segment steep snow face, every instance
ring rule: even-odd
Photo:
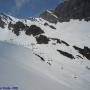
[[[63,90],[89,90],[90,88],[90,73],[89,71],[90,62],[78,62],[78,63],[62,59],[61,60],[60,59],[61,63],[58,63],[57,67],[55,66],[50,66],[46,64],[45,63],[40,61],[40,58],[39,58],[33,54],[31,50],[28,49],[21,46],[17,46],[13,44],[11,44],[4,42],[0,42],[0,51],[3,51],[1,52],[0,53],[0,83],[1,87],[18,87],[18,89],[27,90],[31,90],[29,89],[36,90],[58,90],[62,89]],[[85,65],[89,65],[89,66],[86,67]],[[58,66],[59,64],[59,68]]]
[[[8,29],[4,29],[0,28],[0,40],[5,41],[3,40],[8,40],[9,33]]]
[[[3,41],[19,45],[23,46],[29,49],[30,50],[32,50],[33,54],[38,58],[40,59],[37,59],[37,62],[35,58],[35,62],[31,64],[34,60],[29,62],[30,61],[23,61],[25,60],[29,60],[30,57],[29,57],[28,53],[26,53],[27,51],[22,55],[20,57],[23,57],[20,59],[24,64],[32,66],[37,69],[43,73],[48,75],[51,78],[64,85],[69,88],[74,90],[89,90],[90,86],[90,71],[89,73],[90,67],[90,29],[89,31],[90,26],[90,22],[87,22],[83,20],[82,21],[76,20],[71,20],[70,22],[66,22],[54,24],[48,22],[40,18],[27,18],[29,19],[25,19],[19,20],[19,19],[14,21],[14,18],[9,24],[5,25],[5,28],[0,28],[0,40]],[[23,59],[24,54],[28,57]],[[18,52],[17,48],[16,51],[13,51],[12,49],[12,53],[14,52]],[[14,55],[17,57],[15,57],[16,59],[20,56],[17,55]],[[1,52],[2,50],[5,47],[2,47]],[[11,60],[14,60],[14,58],[11,58]],[[21,52],[23,52],[25,51],[22,51],[20,48]],[[57,89],[59,88],[55,89],[53,90],[59,90]]]
[[[74,20],[72,20],[69,22],[62,23],[52,24],[43,20],[44,19],[38,20],[40,19],[36,19],[37,21],[26,20],[26,22],[23,20],[22,22],[27,25],[31,27],[33,26],[31,25],[35,25],[37,26],[42,30],[40,31],[37,29],[39,28],[30,28],[26,31],[30,31],[32,32],[27,32],[30,34],[25,34],[27,33],[23,30],[24,31],[19,31],[20,36],[19,34],[18,36],[15,34],[11,32],[13,31],[9,30],[9,39],[8,41],[13,43],[22,45],[29,48],[33,49],[33,51],[35,54],[39,54],[40,56],[44,57],[44,58],[47,63],[50,63],[57,58],[58,59],[56,56],[57,54],[60,58],[59,52],[56,51],[59,50],[60,50],[68,53],[72,55],[75,59],[79,58],[80,59],[84,58],[85,59],[82,55],[84,54],[78,53],[79,51],[72,47],[75,46],[76,46],[82,49],[84,49],[84,47],[88,47],[89,50],[90,46],[90,42],[89,44],[90,36],[90,29],[89,31],[90,26],[90,22]],[[90,51],[88,50],[86,53],[87,53]],[[89,54],[89,59],[90,57],[90,52]],[[50,27],[54,27],[54,29],[52,28]],[[62,57],[66,57],[64,56],[62,55]],[[34,30],[36,29],[36,31]],[[80,58],[81,57],[83,58]],[[49,59],[49,62],[48,61]]]
[[[50,65],[52,65],[55,60],[55,62],[59,61],[59,58],[66,58],[70,60],[70,59],[83,60],[83,59],[86,60],[86,59],[90,60],[90,42],[89,44],[90,36],[90,29],[89,31],[90,26],[90,22],[87,22],[83,20],[82,21],[74,20],[69,21],[71,22],[66,22],[54,24],[48,22],[40,18],[36,18],[20,19],[22,20],[16,19],[16,20],[12,18],[10,22],[5,26],[4,27],[6,28],[0,28],[0,40],[5,41],[16,44],[20,45],[24,45],[22,46],[32,49],[34,53],[44,61]]]
[[[40,63],[39,60],[40,62],[39,58],[38,58],[34,55],[33,54],[31,51],[25,48],[11,44],[0,42],[0,51],[3,51],[1,52],[0,53],[0,88],[3,87],[17,87],[18,89],[19,90],[61,90],[59,89],[66,90],[70,90],[70,88],[66,86],[61,83],[60,83],[53,79],[49,76],[46,74],[45,74],[41,71],[36,69],[35,66],[36,68],[35,63],[38,67],[38,64],[42,64],[39,67],[42,65],[46,66],[43,64],[45,63]]]
[[[59,23],[57,24],[57,28],[60,32],[61,38],[68,42],[69,43],[73,45],[76,45],[82,47],[86,46],[90,47],[90,42],[89,44],[90,38],[90,22],[87,22],[83,20],[82,21],[74,20],[69,21],[71,22],[67,22]]]

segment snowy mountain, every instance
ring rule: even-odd
[[[89,44],[90,34],[89,30],[90,26],[90,22],[87,22],[83,20],[82,21],[76,20],[71,20],[70,22],[66,22],[54,24],[48,22],[41,18],[33,18],[21,19],[17,19],[13,17],[7,15],[1,14],[0,25],[0,40],[5,41],[12,43],[19,44],[31,49],[32,49],[35,54],[40,57],[43,58],[43,62],[44,61],[51,65],[52,61],[59,58],[56,58],[56,55],[60,57],[64,57],[66,58],[75,60],[80,59],[86,59],[90,60],[90,47],[89,49],[90,43]],[[52,55],[53,53],[53,57]]]
[[[53,13],[51,14],[49,14],[51,13],[46,11],[44,12],[39,16],[41,17],[49,21],[49,22],[56,23],[58,21],[63,22],[67,22],[71,20],[69,19],[76,19],[80,20],[84,19],[86,21],[90,21],[90,0],[63,0],[65,1],[61,3],[53,10],[50,11]],[[53,16],[57,16],[55,17],[52,16],[54,15],[52,15],[53,14],[55,15]],[[52,19],[51,17],[52,17],[54,18]]]
[[[32,83],[28,78],[28,83],[19,83],[21,86],[24,84],[27,86],[26,84],[31,83],[33,87],[30,88],[33,90],[37,90],[33,83],[35,82],[35,85],[36,86],[38,86],[38,90],[42,90],[44,86],[44,90],[60,90],[60,88],[63,90],[89,90],[90,88],[90,38],[90,22],[88,18],[88,22],[85,17],[89,18],[89,15],[81,18],[82,19],[78,18],[80,17],[74,18],[70,13],[67,21],[67,14],[66,17],[62,14],[62,18],[60,13],[59,17],[56,13],[56,12],[47,10],[47,11],[41,14],[39,18],[34,18],[30,17],[25,19],[18,19],[9,15],[8,15],[1,13],[0,16],[0,52],[0,61],[2,62],[0,68],[6,67],[6,68],[11,64],[5,65],[7,64],[3,65],[3,59],[6,63],[6,59],[8,63],[10,62],[14,64],[15,61],[15,65],[22,65],[20,66],[22,67],[18,67],[23,75],[24,72],[21,69],[24,68],[30,70],[29,72],[25,72],[30,76],[30,80],[31,78],[35,78],[37,79],[32,79]],[[55,8],[57,12],[58,14],[58,9],[61,13],[61,6],[63,10],[65,10],[63,7],[65,7],[69,5],[64,3],[69,3],[72,1],[70,0],[65,1],[57,7],[60,9]],[[73,5],[71,4],[70,8],[66,8],[69,9],[71,14],[73,11],[73,7],[71,11],[72,6],[76,5],[76,1]],[[22,82],[21,81],[21,78],[25,77],[29,77],[29,76],[25,75],[20,78],[18,82]],[[2,78],[4,73],[2,71],[2,76],[0,79],[0,81],[4,82]],[[41,81],[41,82],[37,85],[36,84],[35,80]],[[15,72],[19,72],[16,67]],[[46,82],[45,83],[40,83],[44,80]],[[42,84],[43,87],[41,87],[40,89],[40,84]],[[31,75],[29,74],[33,72],[33,74]],[[27,87],[27,90],[31,89]],[[48,81],[49,85],[47,84],[46,84]],[[6,79],[7,81],[10,79]],[[44,84],[45,84],[47,85],[43,86]],[[88,2],[88,0],[85,1]],[[24,63],[25,66],[23,66]],[[42,77],[41,79],[39,78]],[[24,90],[26,89],[21,89]]]

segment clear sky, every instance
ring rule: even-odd
[[[59,4],[59,3],[63,1],[64,0],[0,0],[0,12],[8,13],[9,14],[16,17],[21,18],[32,16],[34,17],[39,16],[40,13],[45,10],[50,9],[48,10],[53,9]]]

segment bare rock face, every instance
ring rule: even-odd
[[[55,9],[54,14],[58,16],[59,17],[59,21],[61,22],[68,21],[71,19],[77,19],[82,20],[83,19],[87,21],[89,21],[90,19],[90,0],[65,0],[64,2],[58,5]]]
[[[12,19],[7,15],[3,13],[0,13],[0,26],[1,28],[5,28],[5,25],[7,25],[8,21],[12,21]]]
[[[58,21],[63,22],[67,22],[71,20],[69,19],[77,19],[81,20],[84,19],[85,21],[89,21],[90,19],[90,0],[64,0],[63,2],[58,5],[55,9],[55,10],[52,11],[53,15],[50,13],[46,11],[39,16],[46,20],[52,23],[57,23]],[[54,16],[54,15],[58,17],[57,18],[55,17]]]
[[[54,12],[48,11],[43,12],[40,16],[42,18],[52,23],[57,23],[58,19],[53,13]]]

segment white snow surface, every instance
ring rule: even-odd
[[[50,41],[49,44],[37,44],[35,37],[31,35],[32,36],[27,36],[24,31],[21,31],[19,36],[17,36],[10,30],[8,30],[7,25],[4,29],[0,28],[0,40],[5,42],[0,42],[0,73],[0,84],[5,85],[8,83],[11,85],[12,84],[20,85],[18,86],[23,89],[20,90],[23,90],[69,90],[89,90],[90,88],[90,61],[88,60],[84,57],[84,59],[79,58],[79,59],[75,56],[79,53],[71,46],[77,46],[83,48],[84,46],[88,46],[90,49],[90,22],[87,22],[83,20],[82,21],[76,20],[71,20],[70,22],[66,22],[54,24],[50,23],[40,18],[36,18],[36,21],[32,21],[27,19],[26,21],[24,20],[19,20],[21,21],[29,26],[34,25],[36,25],[40,27],[46,33],[42,34],[44,35],[51,38],[57,38],[61,40],[63,40],[70,44],[71,45],[67,47],[66,45],[62,44],[51,45],[53,44],[51,43],[57,43],[54,41]],[[57,52],[57,49],[64,51],[65,51],[74,55],[76,59],[72,60],[64,56]],[[51,28],[48,26],[44,26],[44,23],[46,22],[50,25],[52,25],[56,28],[55,30]],[[39,55],[45,59],[45,62],[44,62],[38,57],[33,54],[37,54]],[[46,64],[48,63],[52,64],[50,65]],[[5,74],[7,74],[7,78],[6,76]],[[83,55],[78,54],[81,56]],[[88,66],[88,70],[87,68]]]
[[[45,74],[41,73],[43,72],[35,69],[35,64],[33,63],[38,63],[39,59],[33,55],[33,53],[29,50],[22,47],[13,45],[11,44],[0,42],[0,51],[3,51],[1,52],[0,53],[0,86],[2,85],[3,87],[8,86],[18,86],[19,90],[59,90],[61,88],[63,90],[70,90],[69,87],[66,86],[61,83],[61,84],[59,83],[55,80],[51,78]]]
[[[70,43],[72,45],[76,45],[82,47],[86,46],[90,47],[90,21],[88,22],[87,22],[83,20],[82,21],[76,20],[71,20],[70,22],[66,22],[60,23],[57,24],[57,28],[60,32],[62,40],[63,39]]]
[[[89,77],[90,79],[90,72],[86,69],[85,68],[82,64],[78,66],[74,66],[75,63],[70,64],[69,62],[66,62],[63,67],[64,68],[60,68],[52,67],[51,65],[51,67],[44,63],[40,61],[40,59],[33,54],[31,50],[28,49],[21,46],[19,46],[11,44],[4,42],[0,42],[0,75],[0,85],[3,86],[18,86],[20,90],[61,90],[89,90],[90,88],[90,82]]]

